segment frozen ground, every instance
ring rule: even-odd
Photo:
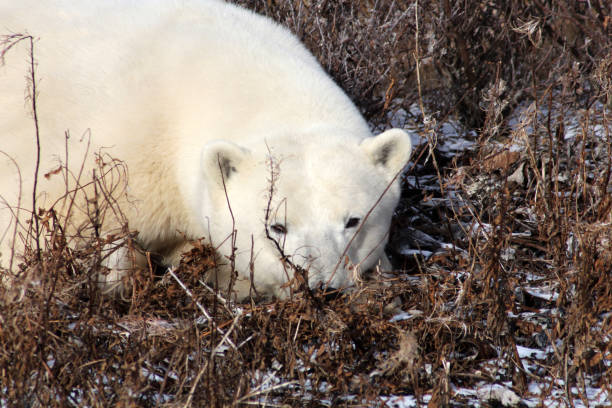
[[[559,358],[559,350],[564,344],[549,344],[544,335],[531,347],[522,346],[517,338],[517,352],[528,378],[526,397],[519,397],[512,383],[504,380],[505,376],[496,371],[496,358],[482,363],[482,371],[489,373],[490,381],[481,381],[469,389],[450,383],[451,404],[475,406],[577,407],[612,406],[612,396],[609,388],[602,388],[592,384],[601,384],[600,378],[584,378],[577,382],[583,386],[567,386],[563,378],[552,376],[546,369],[550,361]],[[522,276],[519,285],[526,295],[538,299],[539,307],[532,307],[517,314],[508,311],[509,318],[518,323],[524,322],[550,331],[550,317],[563,313],[555,305],[559,295],[558,283],[527,272]],[[437,124],[434,132],[428,132],[433,136],[438,152],[449,159],[474,147],[476,132],[464,130],[455,120]],[[405,244],[395,249],[402,254],[408,256],[420,255],[424,259],[428,259],[433,255],[432,247],[441,250],[455,246],[442,238],[415,229],[408,232],[410,239],[404,239]],[[419,108],[415,103],[409,112],[397,110],[390,119],[393,126],[401,126],[413,130],[413,144],[418,147],[427,143],[427,139],[418,135],[429,134],[423,126],[417,127],[410,118],[419,116]],[[530,117],[536,114],[534,105],[525,103],[519,106],[508,123],[515,133],[527,135],[533,133]],[[586,133],[584,121],[579,118],[585,112],[564,112],[565,129],[564,140],[574,139]],[[419,402],[413,395],[387,397],[386,406],[399,408],[421,406],[429,403],[432,395],[424,395]],[[440,191],[436,173],[418,177],[419,187],[427,191]],[[604,141],[609,139],[612,129],[597,123],[590,128],[592,135]],[[491,233],[491,225],[479,221],[469,227],[472,234],[486,236]],[[522,152],[526,150],[525,139],[514,138],[510,143],[506,143],[503,148],[511,152]],[[447,189],[440,201],[454,201],[458,197],[452,189]],[[610,316],[602,316],[593,330],[607,330],[605,323]],[[393,322],[411,318],[411,313],[400,313],[393,317]],[[604,112],[605,108],[600,102],[591,107],[594,112]],[[513,258],[516,251],[510,247],[501,257]],[[518,237],[530,237],[530,232],[515,231],[512,235]],[[538,111],[541,120],[545,120],[549,113],[545,108]],[[604,359],[605,366],[609,368],[612,364],[612,357],[608,354]],[[405,180],[410,184],[417,184],[417,177],[409,175]],[[570,236],[567,246],[569,252],[576,245]],[[612,339],[612,334],[608,333],[608,340]],[[574,385],[577,380],[570,378]]]

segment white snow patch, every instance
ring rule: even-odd
[[[422,256],[427,259],[428,258],[433,254],[433,252],[425,250],[414,249],[408,248],[403,248],[399,251],[401,255],[407,256],[418,255]]]
[[[558,293],[554,292],[552,288],[549,288],[549,290],[545,290],[544,288],[540,287],[535,288],[525,287],[524,290],[532,296],[548,301],[556,301],[558,297]]]
[[[393,316],[389,321],[392,322],[407,320],[423,315],[423,312],[419,310],[410,310],[408,311],[399,313]]]
[[[477,396],[482,400],[491,401],[495,401],[499,403],[504,406],[517,406],[521,402],[521,398],[512,390],[500,384],[489,384],[484,386],[477,389]]]
[[[540,349],[535,349],[517,345],[517,349],[519,356],[519,358],[523,359],[528,358],[534,358],[538,360],[545,360],[547,357],[547,353]]]
[[[409,408],[422,406],[413,395],[406,395],[404,396],[399,396],[381,397],[381,399],[384,403],[384,407],[391,408]],[[427,404],[431,399],[431,395],[428,394],[423,396],[423,399],[421,403]]]

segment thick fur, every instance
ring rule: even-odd
[[[56,204],[79,174],[93,175],[95,152],[124,161],[128,171],[127,188],[114,196],[142,248],[161,255],[166,264],[177,264],[188,240],[206,237],[224,258],[231,255],[233,230],[237,249],[235,263],[239,275],[238,296],[246,296],[252,270],[257,291],[283,296],[287,290],[280,287],[294,275],[282,261],[275,239],[290,262],[309,270],[309,285],[351,286],[357,269],[368,269],[380,262],[389,267],[384,251],[390,219],[399,198],[399,184],[391,181],[407,162],[411,149],[409,135],[394,128],[374,138],[355,106],[290,32],[268,19],[241,8],[218,1],[63,1],[0,1],[0,34],[27,33],[34,37],[41,158],[37,207],[50,208],[53,203],[60,217],[67,207]],[[5,270],[14,270],[19,261],[20,237],[27,236],[36,154],[35,134],[27,88],[29,42],[22,41],[6,52],[0,74],[0,260]],[[77,201],[73,228],[86,221],[87,203]],[[109,269],[121,270],[125,264],[124,254],[116,254],[107,261]],[[41,176],[61,165],[65,165],[73,177]],[[102,225],[103,236],[118,226],[117,216]],[[229,273],[225,270],[218,278],[226,282]],[[10,257],[15,245],[18,257]],[[271,210],[266,227],[266,209]]]

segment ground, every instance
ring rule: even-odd
[[[198,241],[176,269],[151,268],[133,272],[131,299],[111,299],[101,295],[92,280],[99,268],[100,237],[93,236],[91,247],[73,251],[63,246],[50,214],[40,214],[41,227],[50,237],[49,248],[22,268],[29,284],[3,292],[0,304],[0,406],[387,406],[535,406],[558,407],[610,406],[612,369],[612,183],[612,122],[612,40],[610,15],[603,2],[544,1],[499,7],[486,2],[425,4],[359,1],[247,2],[293,29],[358,104],[375,130],[401,126],[412,132],[416,150],[403,178],[403,197],[395,217],[388,251],[397,270],[383,276],[370,276],[355,293],[329,296],[298,290],[291,300],[235,304],[226,300],[226,287],[216,292],[203,278],[215,266],[210,249]]]

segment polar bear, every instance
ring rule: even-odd
[[[396,178],[410,157],[411,138],[401,129],[391,129],[375,136],[348,96],[338,87],[296,37],[274,21],[239,7],[216,0],[170,1],[101,0],[88,2],[23,0],[18,2],[0,1],[3,58],[0,70],[0,248],[3,273],[10,274],[20,261],[20,242],[32,236],[32,225],[26,222],[32,212],[34,180],[37,194],[36,209],[52,207],[60,220],[71,207],[72,228],[87,220],[89,201],[69,190],[99,169],[103,157],[119,159],[128,182],[112,200],[120,209],[141,248],[159,255],[165,265],[177,264],[189,241],[204,237],[237,272],[237,298],[248,296],[251,283],[259,293],[285,297],[294,272],[287,265],[303,268],[310,287],[348,288],[362,270],[391,267],[384,253],[390,222],[401,192]],[[116,273],[100,278],[106,284],[125,273],[127,251],[119,249],[104,261]],[[37,150],[32,104],[31,57],[33,53],[40,152],[39,173],[35,173]],[[95,228],[103,238],[119,225],[116,216]],[[218,270],[218,281],[228,282],[230,272],[227,266]],[[65,197],[78,197],[69,206]],[[90,182],[83,189],[94,190]],[[95,194],[107,194],[102,187]]]

